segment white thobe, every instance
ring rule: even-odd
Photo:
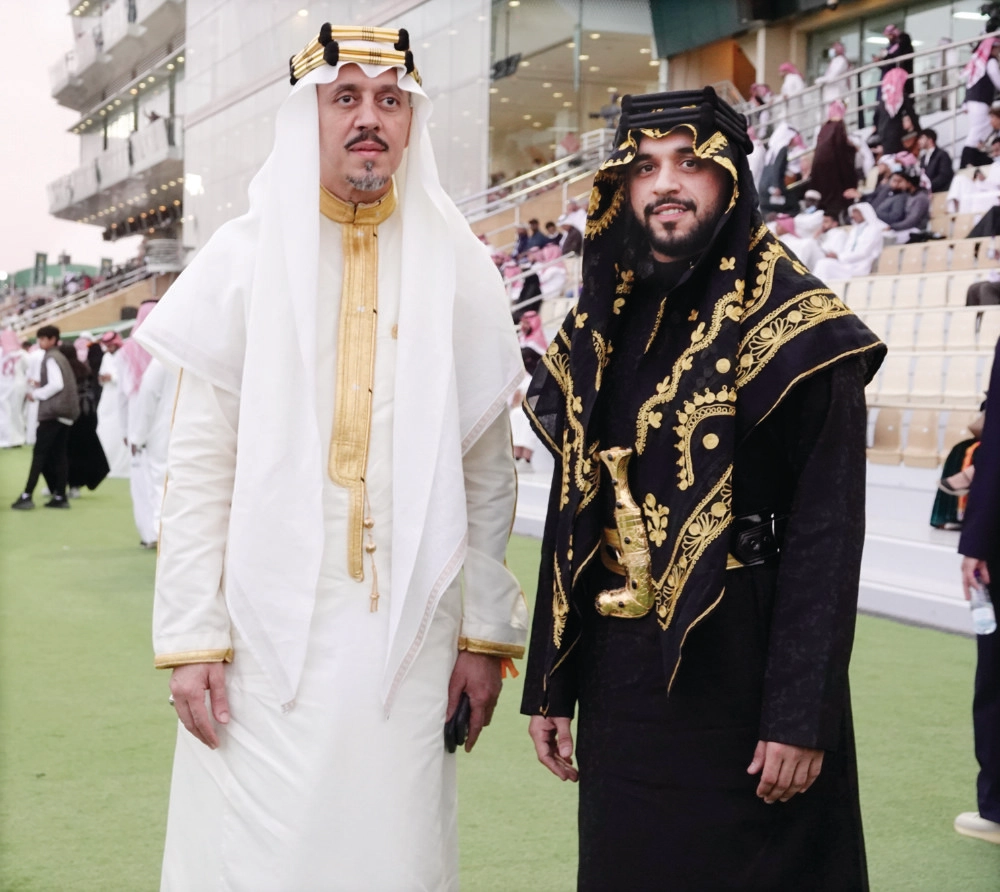
[[[831,59],[826,70],[821,76],[817,77],[815,83],[822,84],[821,94],[822,102],[829,104],[837,100],[844,100],[848,93],[849,79],[844,76],[849,69],[849,62],[845,55],[839,53]]]
[[[480,594],[466,561],[464,601],[459,581],[451,583],[430,619],[426,637],[386,714],[379,689],[386,663],[393,587],[390,575],[393,514],[393,415],[401,233],[398,214],[379,225],[378,307],[372,413],[366,480],[380,596],[377,612],[370,612],[371,570],[366,554],[364,582],[354,581],[347,569],[348,494],[325,475],[323,484],[324,550],[305,663],[293,710],[283,713],[274,689],[230,619],[221,591],[229,506],[233,486],[240,407],[238,398],[186,372],[181,377],[171,441],[154,614],[154,641],[157,651],[217,649],[231,641],[233,657],[225,672],[232,719],[220,732],[220,747],[212,752],[180,727],[176,752],[162,881],[163,892],[234,890],[241,892],[287,892],[457,890],[455,757],[445,754],[442,734],[450,675],[472,597]],[[503,412],[463,457],[469,520],[469,551],[501,564],[514,505],[515,489],[508,417]],[[324,219],[321,223],[317,348],[317,409],[322,443],[327,450],[333,428],[337,337],[343,259],[340,226]]]
[[[118,369],[118,354],[106,352],[102,359],[99,375],[108,379],[103,382],[102,396],[98,406],[98,425],[97,432],[110,468],[109,477],[128,478],[130,470],[130,453],[124,442],[125,434],[119,416],[119,399],[120,383]]]
[[[143,470],[147,477],[145,488],[150,494],[150,525],[155,537],[146,541],[156,541],[159,536],[161,506],[167,470],[167,456],[172,412],[177,386],[177,375],[154,358],[145,371],[129,418],[128,441],[143,453]]]
[[[787,246],[807,269],[813,271],[820,260],[824,258],[824,254],[817,241],[813,238],[806,238],[786,234],[780,236],[779,240]]]
[[[129,479],[134,521],[142,544],[150,545],[158,541],[158,528],[154,523],[154,503],[157,497],[152,488],[147,455],[143,450],[136,448],[134,443],[129,438],[130,462]],[[138,389],[133,380],[134,374],[127,361],[120,361],[118,366],[120,385],[118,396],[119,419],[127,438],[132,426],[132,416],[136,409],[138,398]]]
[[[37,387],[41,379],[41,371],[46,352],[38,348],[30,351],[27,356],[27,369],[26,373],[29,387]],[[25,419],[26,441],[27,445],[34,445],[38,423],[38,403],[35,399],[25,402]]]
[[[877,224],[865,223],[852,226],[852,232],[848,235],[846,245],[843,251],[839,252],[837,258],[824,258],[819,261],[813,271],[817,278],[826,281],[845,279],[869,274],[882,249],[884,229]]]
[[[27,386],[27,360],[23,351],[18,350],[0,357],[0,448],[23,446],[26,441],[26,431],[24,405]]]

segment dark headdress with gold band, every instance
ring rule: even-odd
[[[290,82],[293,86],[311,71],[325,64],[333,66],[348,63],[401,66],[420,84],[421,80],[415,67],[412,53],[410,49],[408,32],[404,29],[399,30],[367,27],[335,27],[326,22],[321,28],[319,35],[300,52],[289,59]],[[355,42],[362,42],[369,45],[360,47],[356,46]]]
[[[597,454],[613,446],[634,450],[628,476],[631,493],[642,510],[647,531],[655,613],[661,629],[667,677],[672,683],[686,632],[713,609],[723,595],[732,513],[732,476],[735,453],[745,436],[776,407],[797,381],[848,357],[862,356],[870,380],[886,348],[837,297],[803,267],[764,226],[747,160],[750,144],[744,119],[708,89],[624,98],[615,149],[596,174],[589,205],[583,255],[583,292],[545,355],[529,389],[525,409],[537,433],[555,457],[556,467],[546,525],[530,660],[545,660],[544,678],[557,670],[580,634],[581,611],[596,608],[575,595],[582,574],[599,553],[603,528],[608,525],[606,491],[611,484]],[[732,193],[708,245],[671,288],[638,336],[621,321],[654,292],[644,286],[654,271],[649,241],[629,205],[627,173],[643,137],[658,138],[689,131],[695,158],[724,168]],[[628,356],[635,367],[629,397],[610,407],[600,402],[601,379],[612,358]],[[628,442],[600,442],[607,413],[624,413]],[[668,303],[694,308],[678,322],[669,323]]]

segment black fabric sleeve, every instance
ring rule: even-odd
[[[848,667],[854,636],[860,567],[864,539],[866,411],[862,363],[848,360],[797,385],[779,408],[775,422],[788,451],[788,468],[797,479],[779,561],[777,588],[773,604],[760,726],[760,739],[813,748],[837,749],[848,692]]]

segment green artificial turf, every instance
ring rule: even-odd
[[[154,555],[139,549],[125,481],[107,480],[96,493],[87,493],[68,511],[11,512],[5,507],[18,493],[31,458],[28,449],[0,451],[0,774],[0,888],[6,892],[140,892],[157,889],[175,723],[167,701],[167,675],[152,670],[149,625]],[[975,808],[970,704],[975,655],[972,640],[865,617],[860,620],[852,672],[864,818],[873,890],[995,892],[1000,886],[1000,847],[960,837],[950,827],[955,813]],[[520,892],[572,890],[575,876],[575,788],[556,780],[537,763],[518,706],[522,680],[508,680],[492,724],[473,753],[459,755],[462,882],[464,890]],[[538,543],[515,537],[508,561],[531,597],[537,567]]]

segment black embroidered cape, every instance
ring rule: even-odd
[[[861,357],[869,381],[885,354],[884,344],[765,228],[747,162],[745,122],[707,88],[696,93],[625,97],[615,150],[596,175],[589,205],[583,256],[583,287],[578,306],[568,315],[533,378],[524,407],[537,434],[556,459],[545,533],[529,660],[543,663],[527,670],[545,686],[580,637],[580,611],[596,608],[574,602],[574,588],[600,551],[603,528],[610,524],[606,498],[610,482],[597,453],[612,446],[633,448],[629,486],[644,515],[667,680],[673,683],[686,633],[710,613],[723,596],[732,512],[732,467],[737,446],[778,405],[796,383],[849,357]],[[662,299],[647,331],[618,340],[630,299],[649,298],[649,289],[641,286],[654,270],[648,240],[629,207],[626,176],[642,136],[661,138],[682,128],[690,132],[695,156],[722,166],[732,178],[732,195],[707,247]],[[602,442],[600,387],[611,357],[638,353],[631,399],[612,408],[630,418],[628,442]],[[689,307],[683,350],[664,350],[662,332],[668,302]],[[526,709],[531,698],[544,713],[548,704],[525,687]]]

